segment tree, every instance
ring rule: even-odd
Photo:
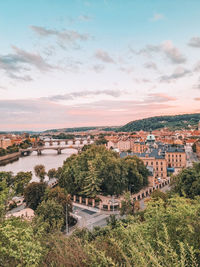
[[[37,223],[42,225],[45,229],[46,232],[48,233],[52,231],[59,230],[63,227],[65,219],[65,214],[63,208],[63,206],[53,199],[47,199],[49,200],[44,200],[38,207],[36,211],[37,216]]]
[[[107,144],[108,141],[106,140],[103,134],[100,134],[98,137],[98,138],[95,142],[96,145],[103,145]]]
[[[130,190],[131,186],[132,192],[136,192],[148,184],[148,171],[141,160],[137,157],[133,157],[125,159],[121,159],[117,153],[113,151],[107,149],[102,145],[92,145],[85,147],[84,151],[77,155],[73,155],[64,162],[63,166],[59,172],[59,185],[67,190],[70,194],[75,195],[85,194],[89,196],[88,192],[91,190],[97,192],[92,195],[95,195],[98,192],[101,192],[106,195],[119,195],[126,191]],[[93,169],[91,171],[91,163]],[[99,191],[98,186],[100,189]]]
[[[160,199],[162,199],[165,203],[167,199],[167,195],[161,191],[159,190],[155,190],[151,195],[151,199],[155,201],[156,201]]]
[[[69,194],[66,193],[64,189],[58,186],[57,186],[54,188],[50,189],[46,191],[45,198],[43,199],[48,200],[52,200],[56,201],[60,204],[62,205],[64,210],[66,209],[66,205],[68,205],[68,211],[71,212],[72,210],[72,202]]]
[[[27,206],[33,209],[34,210],[36,210],[38,206],[42,201],[45,194],[45,191],[47,187],[46,183],[42,182],[36,183],[38,182],[33,182],[29,184],[28,185],[24,191],[24,196]]]
[[[55,178],[56,176],[57,171],[55,170],[57,169],[54,168],[50,169],[47,173],[47,177],[48,175],[49,179]]]
[[[116,215],[113,214],[112,213],[106,221],[108,226],[109,225],[111,228],[112,229],[116,228],[119,224],[118,219],[117,221]]]
[[[8,172],[2,171],[4,172],[0,172],[0,181],[1,181],[5,180],[8,187],[13,186],[14,182],[14,177],[12,172]]]
[[[18,172],[16,176],[15,175],[14,180],[15,189],[17,196],[18,194],[22,195],[24,192],[25,187],[26,187],[32,178],[32,172]]]
[[[45,248],[39,238],[34,234],[34,230],[30,224],[24,220],[17,218],[10,218],[3,221],[0,225],[0,266],[22,266],[26,267],[33,266],[39,266],[41,263],[45,252]]]
[[[40,181],[43,182],[45,178],[46,173],[45,168],[45,166],[41,164],[39,165],[37,165],[34,167],[35,175],[40,178]]]
[[[3,219],[4,220],[5,215],[6,211],[6,206],[9,199],[9,188],[6,182],[6,179],[0,179],[0,223]]]
[[[96,171],[93,165],[92,161],[91,161],[87,163],[89,164],[89,170],[88,175],[85,180],[85,184],[82,193],[83,195],[88,197],[95,198],[97,194],[101,191],[100,187],[101,185],[101,181],[99,177],[98,176],[97,169]]]
[[[193,198],[200,195],[200,163],[195,163],[194,162],[193,167],[186,168],[181,171],[178,175],[172,177],[172,181],[171,183],[173,191],[177,193],[181,196],[185,196],[191,198]]]
[[[132,200],[130,192],[126,192],[124,195],[124,201],[123,199],[121,203],[120,214],[121,216],[126,215],[134,215],[135,211],[135,201],[133,201],[133,198]]]

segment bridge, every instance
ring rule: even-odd
[[[47,150],[53,150],[57,151],[57,154],[61,154],[62,150],[67,149],[75,149],[79,151],[81,151],[81,150],[84,145],[70,145],[66,146],[44,146],[32,148],[22,149],[20,151],[21,156],[27,156],[31,154],[31,153],[35,151],[39,155],[43,154],[42,153],[42,151]]]
[[[75,149],[79,151],[81,150],[84,145],[88,145],[94,143],[94,141],[90,139],[76,138],[78,139],[54,139],[50,138],[49,140],[46,139],[42,140],[44,144],[44,146],[32,147],[33,148],[21,149],[20,152],[21,156],[25,156],[29,155],[33,152],[36,151],[38,155],[41,155],[43,150],[53,150],[57,151],[57,154],[61,154],[63,149]]]
[[[44,145],[49,144],[50,146],[57,145],[61,145],[59,144],[64,143],[66,145],[79,145],[77,144],[84,145],[88,145],[94,143],[94,141],[89,139],[80,139],[76,138],[78,139],[48,139],[50,140],[45,139],[42,141],[46,144]]]

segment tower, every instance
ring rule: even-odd
[[[198,127],[199,132],[200,130],[200,122],[199,120]]]

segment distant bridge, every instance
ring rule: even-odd
[[[21,156],[25,156],[29,155],[33,152],[35,151],[39,155],[43,154],[42,153],[42,151],[47,150],[53,150],[57,151],[57,154],[61,154],[62,150],[67,149],[75,149],[79,151],[81,151],[81,150],[84,145],[71,145],[67,146],[52,146],[46,147],[44,146],[32,148],[22,149],[20,151]]]
[[[47,140],[45,139],[42,141],[46,144],[49,144],[50,146],[63,144],[64,143],[66,145],[76,145],[80,144],[81,145],[86,145],[91,144],[95,141],[88,139],[84,139],[80,138],[82,139],[51,139]]]

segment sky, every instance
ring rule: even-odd
[[[0,131],[11,130],[41,130],[70,127],[91,126],[112,126],[123,125],[130,121],[153,116],[192,113],[200,113],[200,0],[58,0],[7,0],[0,2]]]

